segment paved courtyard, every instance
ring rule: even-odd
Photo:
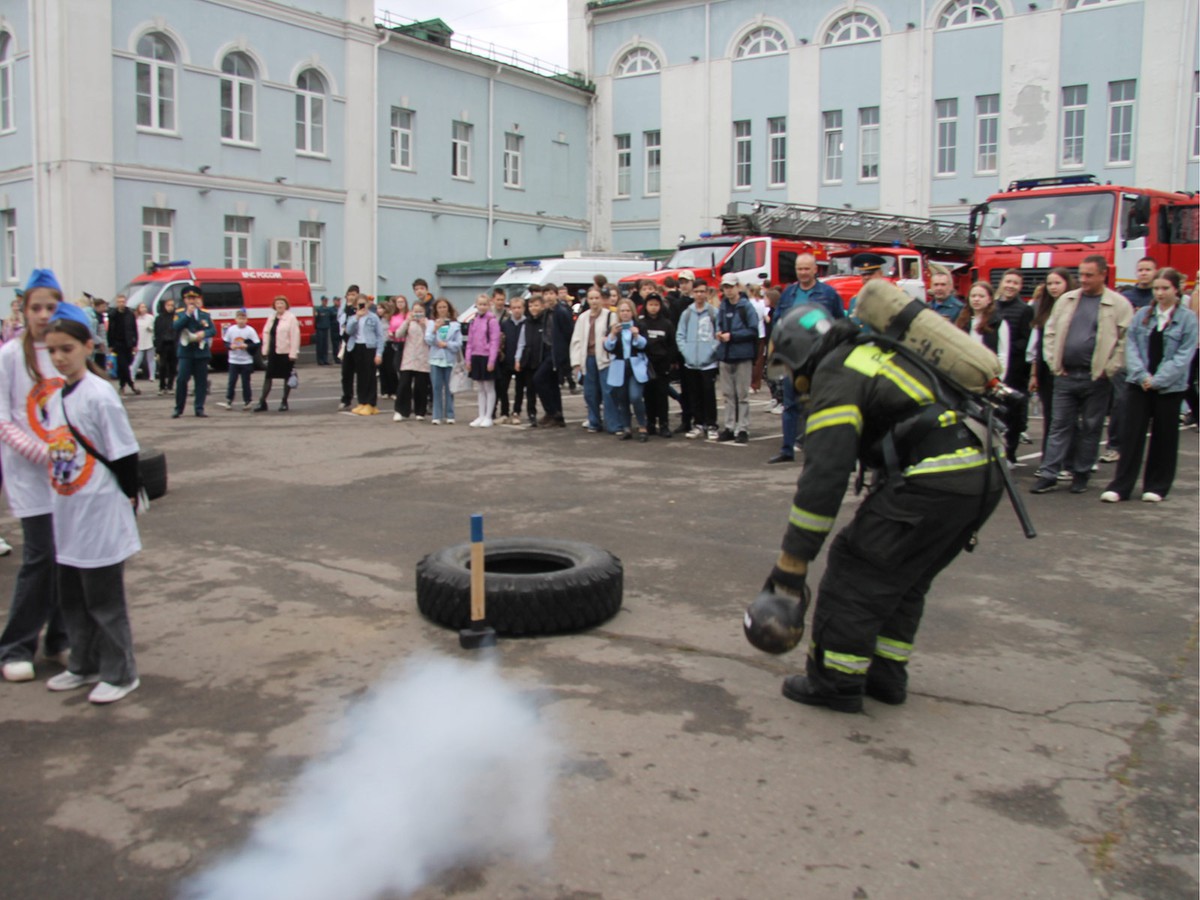
[[[763,464],[776,448],[779,422],[756,400],[749,446],[656,439],[646,445],[585,434],[578,424],[583,400],[567,399],[568,429],[468,429],[475,397],[461,394],[453,428],[336,414],[337,370],[316,368],[308,358],[288,414],[253,415],[216,409],[225,375],[214,372],[208,420],[169,419],[170,400],[147,393],[127,403],[139,439],[168,453],[170,492],[141,522],[145,551],[130,562],[126,575],[143,688],[112,708],[91,708],[83,692],[58,696],[45,691],[46,665],[33,685],[0,685],[0,897],[159,899],[244,840],[256,820],[277,807],[303,763],[330,748],[329,734],[349,705],[405,660],[423,653],[461,657],[456,635],[424,621],[415,609],[414,566],[428,551],[467,539],[469,513],[484,512],[488,536],[550,536],[593,541],[625,563],[625,608],[600,629],[567,637],[500,641],[500,670],[537,700],[565,744],[555,795],[550,859],[533,868],[504,862],[449,872],[421,890],[420,898],[655,898],[1185,898],[1197,894],[1197,437],[1183,433],[1179,480],[1167,504],[1101,505],[1103,479],[1086,495],[1025,496],[1041,536],[1025,541],[1007,504],[991,520],[974,555],[964,555],[934,586],[912,668],[912,696],[903,708],[869,702],[863,716],[799,707],[779,696],[780,677],[802,666],[801,651],[779,659],[756,653],[741,637],[740,613],[768,571],[780,540],[797,468]],[[10,595],[16,555],[0,561],[0,592]],[[17,522],[2,518],[0,532],[18,544]]]

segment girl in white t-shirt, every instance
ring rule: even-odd
[[[65,664],[68,636],[57,600],[57,583],[52,515],[52,494],[45,470],[49,459],[46,443],[45,404],[64,382],[52,365],[44,341],[52,315],[63,296],[52,271],[41,269],[34,271],[24,293],[22,313],[27,326],[20,336],[0,347],[0,461],[4,474],[4,484],[12,514],[20,520],[23,533],[22,564],[15,580],[8,618],[0,637],[0,671],[7,682],[31,681],[35,674],[33,663],[40,635],[44,626],[43,651],[46,658]]]
[[[131,498],[137,494],[138,446],[123,405],[109,380],[98,374],[90,362],[95,347],[88,327],[69,313],[75,307],[60,305],[45,338],[51,361],[67,383],[49,402],[48,428],[55,543],[57,552],[59,597],[70,638],[71,647],[68,670],[48,680],[49,690],[64,691],[95,683],[88,700],[96,704],[116,702],[139,686],[125,599],[123,570],[125,560],[141,549]]]

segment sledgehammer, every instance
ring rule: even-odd
[[[460,647],[464,649],[475,649],[496,646],[496,633],[486,622],[485,573],[485,560],[483,530],[483,516],[479,514],[471,514],[471,557],[470,572],[471,594],[470,598],[471,612],[470,627],[460,630]]]

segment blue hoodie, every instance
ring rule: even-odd
[[[686,367],[692,369],[711,369],[717,366],[716,354],[718,342],[715,336],[717,318],[716,311],[706,304],[699,312],[693,302],[682,311],[676,331],[676,342]]]
[[[718,331],[730,333],[730,340],[719,344],[717,348],[717,358],[719,362],[734,363],[754,360],[757,351],[758,331],[758,315],[745,294],[740,294],[734,304],[723,298],[718,315]]]

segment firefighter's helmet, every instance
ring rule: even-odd
[[[797,376],[810,374],[816,363],[815,352],[823,337],[832,328],[832,318],[824,307],[812,304],[803,304],[788,311],[783,318],[774,328],[767,355],[768,373],[772,380],[783,378],[793,379]]]

